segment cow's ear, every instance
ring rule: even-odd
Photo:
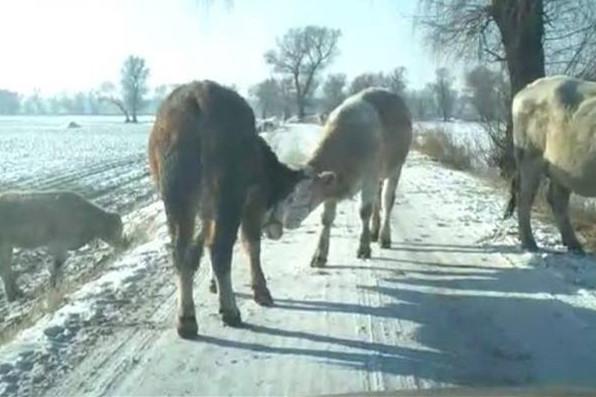
[[[325,171],[318,174],[316,180],[317,178],[317,184],[325,191],[330,191],[334,190],[337,184],[337,176],[335,172],[329,171]]]

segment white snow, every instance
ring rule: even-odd
[[[578,258],[564,254],[554,227],[534,222],[538,244],[547,249],[536,256],[519,251],[514,220],[500,221],[507,197],[481,179],[442,167],[413,151],[404,169],[392,222],[393,242],[391,250],[381,250],[374,244],[372,260],[358,260],[355,255],[360,227],[358,200],[347,200],[340,205],[332,234],[329,262],[326,269],[315,270],[307,267],[317,239],[320,210],[315,211],[300,229],[286,232],[281,241],[264,241],[262,252],[263,268],[277,306],[263,309],[252,301],[248,264],[238,248],[234,254],[233,275],[238,304],[247,326],[239,330],[223,326],[217,312],[217,298],[207,292],[208,260],[204,260],[194,282],[200,337],[195,341],[180,340],[174,331],[175,291],[166,245],[168,241],[162,208],[158,202],[128,215],[138,246],[115,260],[102,275],[67,297],[67,304],[22,333],[0,349],[0,395],[304,395],[453,386],[566,385],[596,387],[596,327],[595,264],[592,257]],[[302,163],[320,139],[320,126],[293,124],[274,134],[264,133],[282,159]],[[40,367],[49,382],[39,381]]]
[[[302,165],[314,151],[321,137],[322,131],[322,127],[314,124],[294,123],[287,123],[278,130],[271,132],[267,132],[260,134],[265,138],[281,160],[282,161],[295,166]]]

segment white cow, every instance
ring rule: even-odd
[[[319,204],[324,203],[323,224],[318,246],[311,263],[312,267],[321,267],[326,263],[329,246],[330,229],[335,216],[337,203],[360,192],[362,229],[357,256],[361,258],[371,258],[370,242],[380,237],[380,247],[389,248],[391,244],[390,216],[402,167],[409,151],[412,139],[412,126],[410,112],[400,96],[380,88],[369,88],[347,99],[329,115],[324,127],[324,137],[306,167],[312,177],[299,183],[292,194],[282,203],[284,224],[288,228],[296,228]],[[382,194],[383,219],[382,223],[379,215]],[[372,232],[369,226],[372,215]]]
[[[564,244],[572,251],[579,253],[583,251],[569,220],[568,207],[571,191],[586,197],[596,197],[596,83],[565,76],[553,76],[539,79],[527,86],[515,95],[512,106],[513,122],[513,136],[517,173],[512,184],[511,197],[506,215],[510,217],[517,203],[519,231],[522,248],[533,251],[538,249],[532,233],[530,213],[534,198],[542,176],[546,173],[550,180],[547,197],[554,214]]]

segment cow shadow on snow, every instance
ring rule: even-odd
[[[484,254],[489,253],[520,253],[521,249],[516,246],[504,244],[485,244],[481,245],[465,244],[431,244],[420,242],[407,242],[403,243],[396,243],[390,249],[394,251],[398,251],[422,253],[426,252],[447,253],[480,253]]]
[[[359,339],[284,327],[248,324],[247,331],[276,337],[277,344],[250,343],[210,336],[199,336],[200,341],[228,348],[244,349],[266,354],[288,355],[322,360],[330,364],[367,372],[382,372],[387,385],[392,386],[391,377],[410,376],[442,383],[476,386],[489,385],[520,385],[529,384],[552,385],[596,386],[596,354],[596,311],[568,303],[566,299],[556,299],[557,295],[570,297],[576,291],[575,287],[555,277],[550,277],[538,266],[523,268],[455,265],[427,262],[421,268],[392,275],[390,265],[378,260],[369,266],[354,264],[328,266],[339,271],[384,272],[375,284],[357,286],[363,295],[380,295],[379,306],[318,300],[276,299],[276,310],[289,310],[299,316],[342,313],[371,319],[357,324],[372,324],[365,332],[376,335],[373,342],[365,335]],[[284,346],[282,337],[321,343],[321,348]]]

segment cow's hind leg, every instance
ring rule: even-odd
[[[360,215],[362,228],[361,231],[359,247],[357,253],[357,257],[367,259],[371,257],[371,249],[370,245],[371,241],[371,235],[369,225],[376,199],[378,180],[376,176],[365,181],[364,181],[361,193],[361,198]]]
[[[216,278],[219,303],[219,309],[224,324],[231,326],[240,326],[242,323],[240,312],[237,307],[232,285],[231,272],[231,267],[233,247],[237,236],[241,215],[241,204],[236,202],[233,198],[234,194],[230,194],[231,197],[225,198],[219,203],[214,227],[212,231],[210,250],[212,267]]]
[[[319,241],[315,252],[311,261],[311,267],[319,268],[324,267],[327,261],[330,241],[330,230],[336,215],[337,202],[333,200],[329,200],[324,203],[324,207],[321,219],[322,223],[322,229],[319,237]]]
[[[187,204],[176,208],[175,217],[172,210],[168,211],[168,205],[166,202],[166,212],[168,216],[168,222],[173,243],[173,259],[175,267],[175,273],[177,288],[177,331],[179,335],[184,338],[192,338],[196,336],[198,329],[195,312],[195,308],[193,296],[193,287],[194,275],[199,265],[203,247],[203,242],[202,231],[193,239],[195,229],[196,211],[192,206],[190,200]]]
[[[50,287],[55,288],[62,282],[63,278],[63,265],[67,258],[67,250],[57,247],[50,247],[50,252],[53,257],[53,261],[50,267]]]
[[[377,194],[377,198],[373,206],[373,210],[371,224],[371,241],[375,242],[378,241],[381,224],[381,216],[380,218],[381,207],[382,199],[381,201],[383,187],[383,183],[381,180],[378,185]]]
[[[0,242],[0,276],[4,284],[4,288],[6,296],[7,301],[11,302],[24,295],[18,287],[16,283],[15,276],[12,270],[12,255],[13,247],[7,244]]]
[[[255,210],[247,212],[243,218],[241,227],[242,235],[242,241],[244,249],[248,257],[250,263],[251,277],[251,285],[253,292],[254,301],[259,304],[265,306],[273,306],[273,299],[268,288],[262,269],[260,256],[261,244],[261,212]]]
[[[391,215],[395,202],[395,196],[401,173],[402,166],[400,165],[389,178],[386,179],[384,183],[382,195],[382,210],[383,208],[382,224],[380,234],[380,244],[381,248],[391,248]]]
[[[551,178],[547,195],[547,199],[551,207],[562,238],[563,244],[571,251],[579,254],[583,254],[583,248],[577,238],[570,221],[568,210],[570,195],[570,191],[565,187]]]
[[[524,155],[518,163],[520,180],[519,181],[518,216],[519,235],[523,249],[530,251],[537,251],[537,245],[533,236],[531,225],[531,210],[537,190],[539,186],[543,170],[543,164],[541,158],[526,158]]]

